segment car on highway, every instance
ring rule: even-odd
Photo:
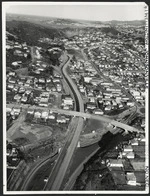
[[[47,176],[44,178],[44,182],[47,182],[48,181],[48,177]]]

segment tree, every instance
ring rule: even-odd
[[[30,60],[31,59],[31,55],[30,52],[27,56],[27,59]]]

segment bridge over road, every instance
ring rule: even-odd
[[[39,109],[48,111],[52,111],[53,112],[62,114],[76,117],[81,117],[85,119],[87,118],[90,119],[94,119],[100,121],[106,122],[110,124],[111,125],[115,126],[119,128],[121,128],[127,131],[134,132],[138,132],[139,134],[140,130],[137,129],[124,123],[116,121],[111,118],[104,116],[97,115],[81,112],[74,111],[61,109],[57,108],[47,108],[35,106],[30,106],[30,107],[25,105],[25,108],[23,105],[22,108],[30,109],[28,108],[33,109]],[[8,107],[12,107],[13,105],[14,104],[7,104]],[[14,106],[18,106],[19,108],[19,105],[15,104]]]
[[[133,127],[118,121],[112,119],[105,116],[101,116],[87,113],[74,111],[63,110],[59,109],[59,112],[58,109],[52,109],[53,112],[57,112],[64,114],[73,116],[78,117],[76,116],[81,117],[82,117],[86,119],[86,118],[90,119],[94,119],[100,121],[106,122],[116,127],[121,128],[128,131],[133,132],[140,132],[139,130]]]

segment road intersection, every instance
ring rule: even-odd
[[[105,116],[101,116],[92,114],[85,113],[84,110],[84,105],[83,100],[79,91],[76,85],[68,74],[67,72],[67,68],[70,62],[71,58],[72,57],[68,56],[68,59],[65,64],[61,68],[61,70],[57,68],[57,70],[63,77],[63,78],[72,92],[72,95],[74,95],[74,100],[76,101],[76,105],[77,107],[78,105],[78,110],[76,106],[77,111],[70,111],[57,108],[46,108],[37,106],[23,105],[16,104],[16,107],[22,107],[22,109],[29,109],[29,108],[34,110],[37,109],[51,111],[55,113],[58,113],[73,116],[76,118],[73,120],[73,124],[72,129],[69,130],[67,140],[64,146],[61,150],[55,165],[52,171],[44,188],[44,190],[59,190],[63,181],[70,162],[73,154],[77,145],[83,126],[85,118],[86,119],[93,119],[106,122],[109,124],[119,128],[126,130],[124,131],[139,132],[137,129],[126,124],[112,119]],[[7,104],[7,107],[15,107],[15,105],[13,104]],[[8,135],[11,135],[12,131],[13,130],[8,129]]]

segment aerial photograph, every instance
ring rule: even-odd
[[[127,192],[144,193],[149,191],[148,163],[149,159],[148,148],[148,127],[147,123],[148,91],[147,28],[147,7],[144,2],[136,3],[132,2],[120,3],[58,2],[54,3],[34,2],[5,2],[2,7],[3,15],[3,94],[4,98],[3,113],[4,130],[3,147],[3,182],[4,192],[15,194],[45,193],[89,193],[120,193]]]

